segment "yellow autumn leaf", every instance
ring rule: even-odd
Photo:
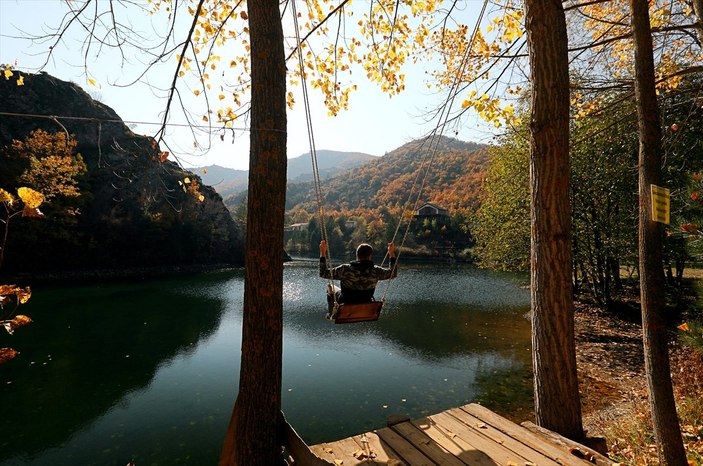
[[[191,181],[190,178],[187,177],[183,179],[184,183],[188,184],[192,182]]]
[[[202,170],[202,174],[207,174],[207,169],[203,168]]]
[[[92,78],[90,78],[89,77],[88,82],[91,86],[96,86],[97,84],[96,80]]]
[[[683,331],[690,331],[690,329],[687,322],[686,322],[676,327],[679,329]]]
[[[20,187],[17,191],[20,198],[23,202],[27,208],[34,209],[38,208],[44,200],[44,198],[42,194],[30,188],[24,187]]]
[[[9,78],[13,76],[13,72],[8,68],[5,68],[4,73],[5,79],[8,80],[9,80]]]
[[[17,81],[17,86],[23,86],[24,84],[24,76],[20,76]]]
[[[0,202],[7,203],[11,203],[14,199],[14,197],[8,192],[2,189],[0,189]]]
[[[200,194],[198,197],[198,199],[201,203],[204,202],[205,198],[204,195]]]

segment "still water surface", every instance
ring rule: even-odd
[[[22,352],[16,360],[0,367],[1,414],[0,419],[0,465],[124,465],[131,460],[140,465],[215,464],[236,394],[240,355],[243,290],[243,270],[151,281],[54,288],[35,288],[32,300],[21,309],[35,321],[2,342]],[[338,439],[382,426],[390,414],[403,414],[414,418],[477,400],[498,411],[529,410],[531,401],[529,323],[524,317],[530,305],[525,276],[494,273],[461,266],[404,264],[386,296],[387,302],[379,322],[335,326],[325,320],[324,281],[317,277],[317,262],[297,261],[286,265],[284,279],[284,335],[283,408],[289,421],[309,444]],[[377,299],[385,288],[378,287]]]

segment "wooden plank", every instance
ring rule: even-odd
[[[313,453],[292,427],[283,417],[282,421],[284,430],[284,444],[289,455],[294,459],[297,464],[303,464],[307,466],[330,466],[334,464],[322,459]]]
[[[360,449],[354,440],[350,438],[344,439],[311,447],[311,450],[324,460],[329,461],[331,464],[336,465],[342,464],[345,466],[367,464],[374,464],[358,461],[354,456],[354,452]],[[318,450],[317,447],[323,447]]]
[[[367,464],[382,465],[384,466],[389,465],[406,466],[406,464],[400,460],[400,456],[387,444],[381,440],[377,434],[373,432],[363,434],[354,436],[351,438],[356,442],[358,446],[367,453],[372,461]]]
[[[335,324],[362,322],[378,320],[383,305],[383,301],[374,301],[366,303],[340,304],[334,319]]]
[[[382,440],[387,444],[399,455],[401,460],[411,466],[435,466],[435,464],[414,446],[405,439],[390,428],[386,427],[375,431]]]
[[[488,439],[500,444],[532,463],[547,466],[559,466],[559,463],[553,460],[549,457],[525,444],[513,438],[510,434],[500,430],[491,425],[459,408],[447,411],[447,412],[474,430]]]
[[[529,421],[526,421],[520,424],[535,434],[542,436],[551,443],[564,446],[573,454],[581,454],[591,463],[600,466],[611,466],[615,463],[611,459],[589,447],[562,436],[557,433],[541,427]]]
[[[473,466],[495,466],[495,462],[486,454],[476,449],[470,444],[460,437],[453,433],[449,434],[446,429],[442,429],[437,426],[436,422],[428,418],[423,418],[411,421],[418,429],[422,430],[425,434],[459,459],[465,464]]]
[[[395,425],[391,428],[413,445],[434,462],[443,466],[466,466],[461,460],[434,441],[410,422],[403,422]]]
[[[526,445],[562,465],[579,466],[591,464],[587,461],[576,457],[569,454],[568,450],[560,447],[548,441],[523,427],[516,424],[496,414],[484,407],[476,404],[471,404],[460,407],[461,410],[470,414]]]
[[[496,463],[502,465],[506,465],[510,463],[522,465],[528,460],[506,448],[500,444],[476,431],[447,412],[443,412],[429,417],[432,421],[436,423],[437,428],[443,430],[447,436],[460,438],[470,445],[469,448],[482,452],[488,456]]]

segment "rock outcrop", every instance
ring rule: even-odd
[[[50,133],[67,132],[78,142],[77,150],[87,166],[87,173],[82,181],[82,205],[75,221],[59,225],[50,218],[12,221],[2,272],[5,276],[22,271],[51,272],[98,269],[117,269],[211,265],[243,265],[243,228],[234,221],[219,195],[210,187],[204,186],[198,176],[161,157],[162,153],[156,141],[150,137],[134,134],[111,108],[93,99],[76,84],[63,81],[46,74],[26,74],[15,71],[9,79],[0,79],[0,148],[8,146],[14,140],[21,140],[34,130],[41,129]],[[12,193],[20,182],[3,175],[2,165],[10,163],[9,154],[0,154],[0,180],[1,188]],[[17,86],[18,76],[23,76],[24,85]]]

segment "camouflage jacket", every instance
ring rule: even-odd
[[[390,258],[390,267],[386,268],[374,265],[373,261],[369,260],[353,261],[347,264],[343,264],[331,269],[327,267],[325,256],[320,258],[319,271],[320,277],[335,280],[340,280],[342,295],[341,302],[364,302],[371,301],[378,281],[395,278],[397,274],[396,258]]]

